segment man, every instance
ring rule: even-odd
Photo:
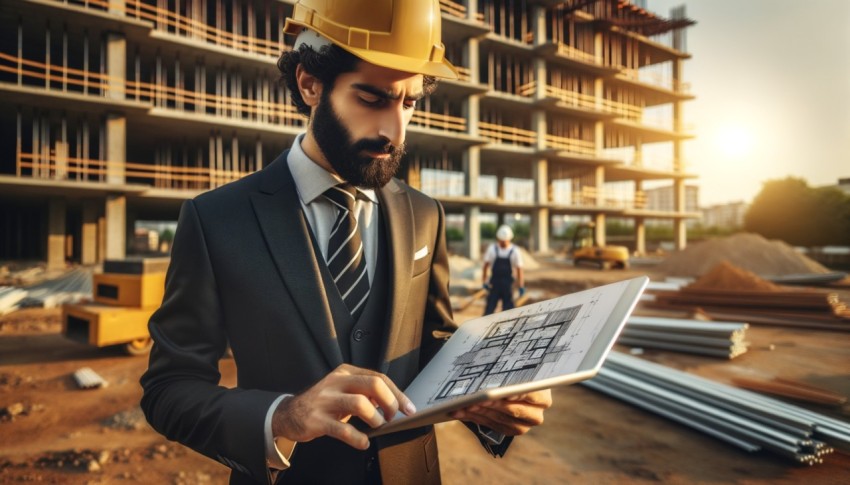
[[[232,468],[231,483],[440,483],[433,426],[368,439],[361,429],[379,426],[398,413],[411,414],[416,411],[401,390],[409,384],[454,328],[450,309],[443,211],[438,203],[392,178],[404,151],[405,130],[417,101],[434,89],[434,77],[453,77],[455,69],[443,57],[438,0],[397,0],[379,6],[368,0],[337,2],[301,0],[286,23],[285,32],[298,35],[293,51],[283,55],[278,64],[298,110],[310,117],[307,131],[290,148],[263,170],[183,204],[162,304],[148,325],[154,341],[149,368],[141,380],[144,391],[142,406],[149,421],[156,430]],[[542,422],[544,410],[551,405],[551,393],[544,391],[474,406],[457,412],[492,454],[503,454],[511,438]],[[229,390],[219,386],[218,360],[229,344],[237,368],[238,387]]]
[[[488,315],[493,313],[499,301],[502,301],[502,311],[514,308],[513,292],[514,272],[516,272],[516,280],[521,298],[525,292],[523,266],[522,257],[518,248],[511,243],[514,236],[513,231],[509,225],[502,225],[497,230],[496,237],[497,243],[490,246],[485,253],[482,274],[484,288],[488,290],[484,315]],[[492,266],[492,276],[488,277],[488,271]]]

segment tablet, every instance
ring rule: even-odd
[[[399,413],[385,425],[366,431],[367,435],[371,437],[450,420],[452,412],[480,402],[500,399],[533,391],[571,384],[590,378],[597,374],[649,280],[643,276],[590,289],[467,321],[452,336],[404,392],[415,404],[417,412],[409,417]]]

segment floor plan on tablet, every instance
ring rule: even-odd
[[[580,306],[495,322],[469,351],[456,358],[453,371],[428,403],[435,403],[445,399],[475,392],[480,390],[536,380],[538,373],[548,374],[547,368],[558,363],[570,350],[571,334],[569,330],[581,308]]]

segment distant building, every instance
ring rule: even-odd
[[[850,195],[850,177],[846,177],[844,178],[839,178],[838,181],[837,185],[835,187],[844,192],[845,194]]]
[[[673,185],[669,185],[650,189],[644,191],[646,203],[645,209],[648,211],[661,213],[675,211],[675,203],[676,199]],[[699,213],[699,187],[694,185],[685,185],[684,190],[684,212],[692,214]],[[646,224],[653,225],[659,225],[667,223],[662,219],[649,219]],[[686,222],[687,227],[691,227],[699,222],[692,219]]]
[[[750,205],[745,202],[742,201],[729,203],[713,205],[702,209],[702,226],[707,227],[725,229],[730,229],[741,228],[744,223],[744,217]]]

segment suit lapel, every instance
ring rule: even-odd
[[[278,271],[286,286],[305,323],[325,357],[330,368],[334,368],[344,362],[338,343],[317,260],[313,247],[309,228],[301,207],[294,182],[287,163],[288,149],[263,171],[259,192],[252,195],[251,199],[261,230]]]
[[[388,317],[389,331],[386,335],[380,359],[381,371],[386,372],[389,362],[397,356],[394,352],[401,329],[403,315],[408,296],[413,267],[414,241],[413,213],[409,197],[403,188],[394,178],[379,191],[380,205],[387,229],[389,250],[391,257],[390,278],[391,286]]]

